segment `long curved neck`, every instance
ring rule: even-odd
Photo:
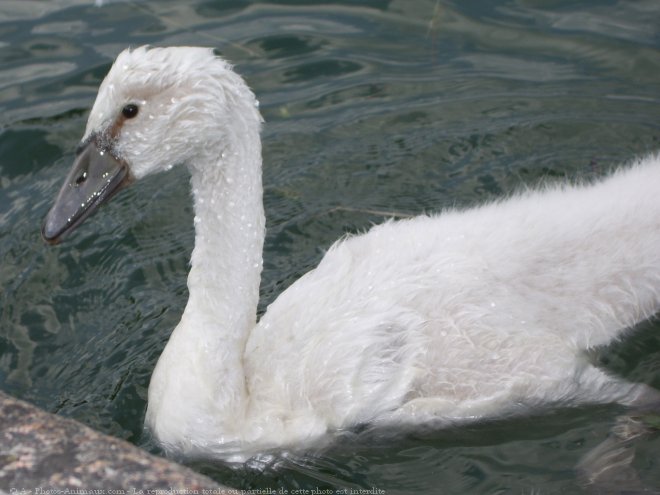
[[[222,432],[225,441],[240,437],[240,432],[231,432],[231,425],[243,416],[248,402],[243,361],[246,340],[255,325],[262,265],[262,251],[265,232],[265,218],[262,205],[260,118],[257,110],[246,106],[233,115],[235,124],[228,130],[207,133],[215,136],[189,164],[195,212],[195,242],[188,279],[189,299],[180,322],[172,334],[152,374],[146,421],[164,443],[191,442],[195,444],[205,441],[217,442],[217,438],[206,438],[210,432]]]
[[[250,147],[242,147],[240,141],[224,149],[216,160],[221,163],[209,163],[191,167],[191,183],[194,200],[195,245],[191,259],[191,269],[188,277],[189,299],[185,313],[204,314],[207,320],[203,325],[212,327],[216,340],[220,340],[223,346],[232,341],[241,347],[256,322],[256,309],[258,304],[265,222],[262,201],[261,166],[260,146],[258,140],[250,139]]]
[[[265,223],[262,199],[261,148],[257,128],[235,129],[236,135],[226,138],[222,151],[218,154],[211,152],[198,163],[190,167],[195,216],[195,242],[188,279],[189,298],[181,324],[185,326],[190,338],[200,343],[213,359],[209,359],[209,365],[215,367],[208,372],[217,379],[220,397],[245,398],[244,370],[242,361],[246,339],[256,323],[256,311],[258,305]]]

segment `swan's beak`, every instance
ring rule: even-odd
[[[46,217],[41,230],[43,239],[50,244],[57,244],[64,235],[73,230],[97,209],[102,204],[107,201],[124,186],[130,182],[130,176],[128,166],[125,162],[115,157],[110,147],[105,147],[101,144],[104,140],[96,135],[92,135],[78,150],[74,163],[54,203]]]

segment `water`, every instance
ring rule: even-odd
[[[382,211],[409,214],[481,202],[546,179],[596,177],[632,156],[660,148],[660,4],[654,0],[632,2],[536,0],[439,3],[434,0],[288,1],[96,2],[78,0],[4,1],[0,6],[0,277],[0,388],[40,406],[152,449],[141,432],[149,375],[185,304],[187,263],[192,246],[192,213],[185,170],[176,169],[125,191],[58,248],[45,247],[39,237],[39,226],[70,164],[98,86],[115,55],[128,44],[202,44],[216,47],[237,66],[259,97],[264,118],[265,202],[268,222],[261,310],[295,279],[315,265],[334,239],[383,220]],[[602,406],[550,412],[539,416],[439,432],[418,432],[393,438],[345,437],[325,452],[237,469],[201,464],[193,466],[224,483],[243,488],[380,488],[389,493],[581,493],[572,466],[605,437],[621,408]],[[660,388],[660,324],[647,324],[623,344],[595,352],[593,357],[613,371]],[[657,436],[639,443],[635,466],[648,485],[660,486]]]

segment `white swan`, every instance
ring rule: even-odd
[[[584,350],[611,342],[660,309],[660,156],[651,156],[595,185],[551,187],[473,209],[386,223],[334,244],[319,265],[280,295],[257,324],[256,319],[264,235],[261,174],[260,117],[253,94],[227,63],[205,48],[141,48],[122,52],[101,85],[76,162],[42,228],[44,239],[54,243],[124,184],[181,163],[190,169],[195,211],[195,246],[192,254],[187,306],[155,369],[150,384],[146,424],[167,450],[187,456],[206,455],[239,459],[265,449],[303,444],[334,430],[368,422],[458,422],[522,412],[547,403],[615,402],[635,405],[658,398],[658,391],[604,373],[585,359]]]

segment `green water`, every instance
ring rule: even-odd
[[[264,118],[265,204],[268,221],[261,309],[313,265],[335,238],[384,220],[381,211],[408,214],[482,202],[541,180],[600,176],[620,161],[660,148],[660,3],[655,0],[570,2],[559,0],[441,2],[433,0],[292,1],[191,1],[97,2],[77,0],[3,0],[0,4],[0,249],[0,388],[47,409],[153,450],[142,430],[148,382],[153,367],[185,304],[187,263],[192,246],[192,213],[185,170],[175,170],[126,190],[59,247],[46,247],[39,238],[39,226],[68,168],[98,86],[115,55],[128,44],[213,45],[236,65],[259,97]],[[346,437],[326,451],[272,463],[253,463],[237,470],[200,463],[193,467],[237,488],[381,488],[389,494],[581,493],[572,468],[584,453],[604,439],[621,408],[601,406],[554,411],[533,418],[390,438]],[[660,324],[647,324],[624,343],[592,356],[613,371],[660,388]],[[640,441],[634,466],[649,485],[660,486],[659,437]]]

